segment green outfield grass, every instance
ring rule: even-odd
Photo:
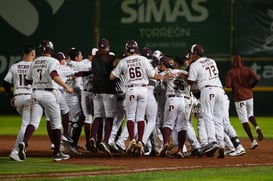
[[[20,128],[21,122],[21,117],[19,116],[0,116],[0,135],[16,135]],[[264,134],[266,140],[267,139],[272,139],[273,137],[273,117],[256,117],[257,121]],[[239,137],[242,138],[246,138],[247,136],[243,129],[241,124],[237,117],[231,117],[230,120]],[[36,135],[47,135],[45,118],[43,117],[39,127],[37,131],[33,134]],[[193,124],[196,129],[196,120],[195,121],[194,119]],[[254,132],[254,129],[253,127],[250,123],[250,125]]]
[[[173,181],[184,180],[191,181],[195,180],[206,181],[222,181],[229,180],[240,181],[263,180],[272,180],[273,176],[273,166],[262,166],[258,167],[222,168],[198,169],[179,171],[173,171],[147,172],[122,175],[100,176],[69,178],[57,179],[60,180],[91,180],[98,181],[108,180],[115,181],[113,180],[123,181],[132,180],[136,181],[140,180],[151,181],[166,181],[164,180]],[[61,164],[52,162],[52,158],[29,158],[24,162],[16,162],[12,161],[7,157],[0,157],[0,175],[9,174],[27,174],[57,172],[64,172],[77,171],[77,172],[102,170],[113,169],[113,168],[101,166],[83,165],[80,168],[78,165],[66,164]],[[0,116],[0,135],[16,135],[20,127],[21,121],[20,116]],[[273,117],[256,117],[259,125],[263,131],[265,139],[273,139]],[[240,138],[245,138],[247,137],[237,117],[231,117],[231,122]],[[34,135],[47,135],[45,119],[43,117],[39,128]],[[49,179],[43,178],[29,179],[30,180],[58,180],[55,178]],[[196,125],[196,120],[194,120],[193,125]],[[118,170],[123,168],[114,168]],[[17,180],[23,180],[22,178]]]

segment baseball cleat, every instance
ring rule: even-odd
[[[107,154],[111,157],[111,152],[109,147],[108,144],[107,144],[103,142],[102,141],[99,145],[102,151]]]
[[[13,149],[9,156],[9,157],[11,160],[20,161],[24,161],[20,159],[18,155],[18,151],[14,150]]]
[[[257,126],[256,128],[256,132],[258,136],[259,137],[257,137],[259,141],[262,141],[263,139],[263,134],[260,128]]]
[[[170,147],[168,143],[167,143],[165,144],[164,144],[163,148],[160,152],[160,157],[165,157],[167,154],[167,152],[169,148]]]
[[[234,152],[230,153],[229,156],[240,156],[246,153],[245,149],[241,146],[239,145]]]
[[[136,145],[136,140],[134,139],[132,139],[129,144],[126,150],[126,152],[134,152],[134,150],[137,144]]]
[[[255,149],[258,145],[257,141],[255,140],[254,139],[251,143],[251,145],[250,149]]]
[[[232,148],[227,150],[223,153],[226,155],[228,155],[234,152],[235,152],[235,148]]]
[[[62,135],[61,138],[62,141],[64,142],[73,143],[74,142],[73,139],[68,136],[66,136]]]
[[[78,155],[82,155],[82,153],[78,150],[77,146],[70,146],[69,149],[71,153]]]
[[[120,143],[118,140],[116,143],[116,145],[119,149],[120,150],[125,152],[126,151],[126,147],[124,143]]]
[[[18,155],[21,160],[25,160],[26,158],[26,149],[25,144],[26,143],[23,142],[19,143],[19,150]]]
[[[138,141],[138,142],[135,148],[135,155],[137,156],[141,156],[142,154],[142,148],[143,146],[141,141]]]
[[[185,157],[184,156],[182,152],[180,151],[179,151],[175,153],[176,158],[180,159]]]
[[[218,146],[216,142],[211,142],[213,143],[210,143],[207,145],[205,151],[204,149],[204,153],[212,152],[217,150],[219,146]]]
[[[54,161],[57,161],[66,160],[70,158],[70,155],[59,152],[59,154],[58,152],[55,156],[54,154]]]
[[[119,152],[120,151],[118,147],[115,142],[110,142],[109,145],[112,151],[113,150],[115,152]]]
[[[97,149],[96,142],[94,138],[90,138],[89,140],[90,146],[92,152],[97,152],[98,150]]]
[[[200,156],[198,157],[203,156],[203,152],[202,152],[201,148],[197,148],[197,149],[192,150],[190,154],[190,156]]]

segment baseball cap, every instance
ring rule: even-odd
[[[57,52],[55,56],[56,59],[60,61],[66,58],[63,52]]]
[[[195,45],[192,45],[190,50],[189,53],[192,54],[196,54],[200,56],[203,56],[204,52],[204,50],[202,46],[198,44],[193,44]]]
[[[153,53],[151,49],[147,47],[144,47],[142,50],[141,54],[147,58],[149,59],[153,59],[152,58]]]
[[[108,40],[106,39],[101,39],[98,44],[99,49],[105,49],[110,46],[110,44]]]
[[[168,68],[170,68],[171,67],[169,62],[170,60],[170,58],[166,56],[162,56],[160,59],[160,64],[162,64],[166,66]]]

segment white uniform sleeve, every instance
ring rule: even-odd
[[[188,80],[192,81],[196,81],[198,76],[197,67],[196,69],[197,64],[196,63],[192,63],[189,70],[188,76]]]
[[[5,81],[11,84],[13,83],[13,79],[12,72],[13,65],[12,65],[9,70],[4,79]]]

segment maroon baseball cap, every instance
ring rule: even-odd
[[[192,54],[196,54],[200,56],[203,56],[204,52],[204,50],[202,46],[197,44],[193,44],[195,45],[192,45],[190,50],[189,53]]]
[[[170,58],[166,56],[162,56],[160,59],[160,63],[164,65],[168,68],[170,68],[170,62],[169,64]]]
[[[55,56],[56,59],[60,61],[66,58],[63,52],[57,52]]]
[[[99,49],[107,49],[105,48],[110,47],[110,44],[108,40],[106,39],[101,39],[98,44]]]
[[[151,49],[147,47],[144,47],[142,50],[141,54],[147,58],[150,59],[152,59],[153,53]]]

